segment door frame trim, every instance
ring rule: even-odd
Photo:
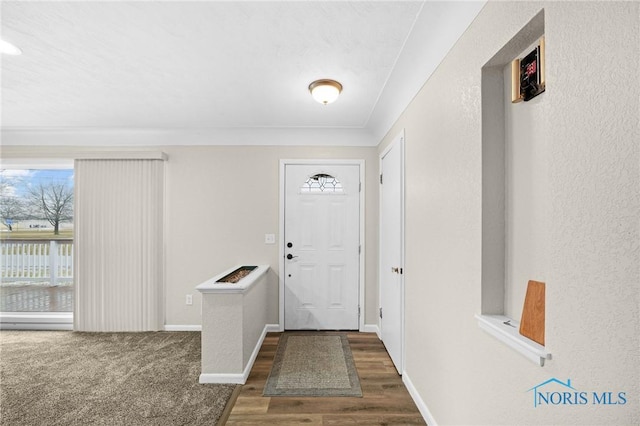
[[[379,172],[382,172],[382,162],[384,157],[390,152],[392,148],[399,144],[400,152],[401,182],[401,189],[400,193],[401,199],[401,263],[400,267],[405,271],[405,228],[406,221],[405,194],[405,169],[406,165],[405,156],[405,129],[403,128],[391,142],[379,155]],[[401,300],[401,364],[398,369],[403,375],[406,363],[405,320],[405,274],[400,274]],[[382,289],[380,281],[382,274],[382,251],[380,243],[378,249],[379,262],[378,263],[378,300],[380,306],[382,301]],[[379,212],[378,235],[378,241],[380,241],[382,230],[382,203],[381,188],[379,185]],[[382,326],[379,316],[378,318],[379,338],[382,338]]]
[[[359,278],[358,301],[360,309],[359,324],[359,331],[363,331],[365,326],[364,321],[366,311],[365,302],[365,264],[364,260],[366,251],[365,240],[365,190],[366,186],[365,179],[365,160],[361,159],[280,159],[279,182],[279,265],[278,273],[279,291],[279,331],[284,331],[284,317],[285,303],[284,299],[285,291],[284,275],[285,265],[284,260],[285,256],[284,249],[284,233],[285,225],[284,221],[285,203],[285,166],[290,165],[358,165],[360,173],[359,214],[359,243],[361,248],[359,256]]]

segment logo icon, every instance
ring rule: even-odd
[[[552,378],[531,388],[527,392],[533,391],[534,399],[534,407],[537,407],[540,403],[549,404],[550,400],[552,404],[556,405],[559,404],[562,399],[567,399],[567,394],[570,399],[572,393],[566,390],[568,389],[577,393],[575,388],[571,386],[571,380],[567,378],[567,382],[565,383],[555,378]],[[553,383],[559,384],[562,387],[566,388],[565,391],[563,392],[555,391],[557,392],[547,392],[539,391],[538,389]],[[558,401],[558,402],[554,404],[553,399],[554,395]]]

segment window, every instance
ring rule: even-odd
[[[300,189],[301,193],[343,193],[344,191],[342,183],[333,176],[326,174],[317,174],[308,178],[304,183]]]
[[[16,313],[50,312],[72,312],[74,295],[73,278],[73,215],[74,169],[0,169],[0,311]]]

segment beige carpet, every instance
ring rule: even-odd
[[[85,333],[42,331],[0,331],[0,425],[215,425],[232,394],[235,385],[204,385],[197,383],[200,372],[200,332],[100,333]]]
[[[347,337],[345,333],[294,333],[282,333],[279,342],[271,372],[264,390],[264,396],[362,396],[360,384]]]

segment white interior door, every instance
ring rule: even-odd
[[[294,330],[304,329],[319,330],[359,329],[359,287],[360,177],[359,165],[329,165],[285,164],[284,235],[284,328]]]
[[[397,370],[401,374],[403,369],[404,301],[404,282],[403,278],[404,268],[403,250],[404,242],[404,187],[404,163],[403,159],[404,143],[404,137],[402,133],[381,157],[380,224],[380,324],[382,340]]]

